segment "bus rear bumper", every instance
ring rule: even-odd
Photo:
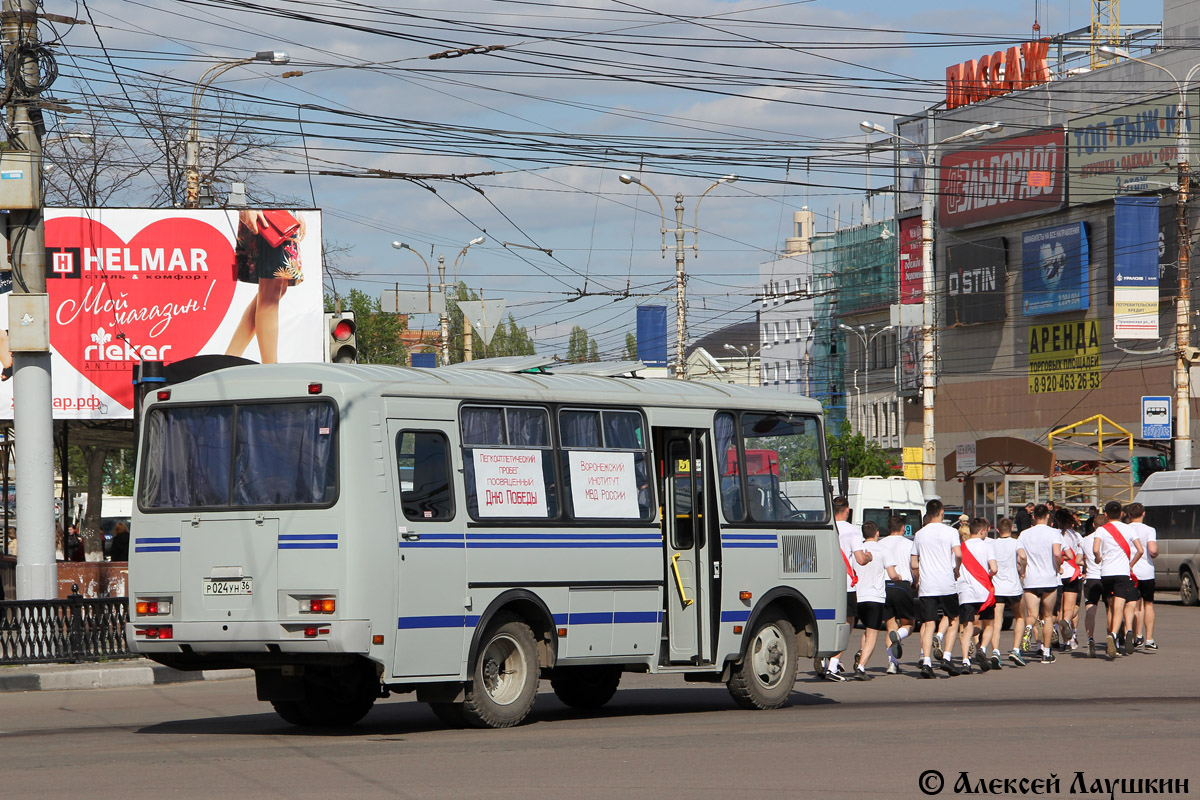
[[[126,624],[126,636],[131,651],[141,653],[344,653],[367,654],[371,640],[371,626],[368,620],[324,620],[311,623],[264,621],[226,622],[139,622]],[[158,633],[149,630],[170,628],[170,638],[157,638]]]

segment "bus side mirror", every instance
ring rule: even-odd
[[[848,458],[843,455],[838,457],[837,463],[838,467],[838,491],[841,496],[848,496],[849,475]]]

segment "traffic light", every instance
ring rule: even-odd
[[[326,313],[325,317],[327,333],[327,361],[331,363],[356,363],[357,357],[357,342],[356,325],[354,312],[342,312],[340,313]]]

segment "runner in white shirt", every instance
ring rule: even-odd
[[[1085,608],[1084,620],[1088,641],[1088,657],[1095,657],[1094,627],[1097,608],[1102,601],[1107,606],[1107,600],[1104,596],[1099,563],[1095,559],[1094,548],[1098,527],[1093,518],[1093,532],[1084,537],[1082,543],[1085,575],[1083,589]],[[1105,631],[1110,623],[1107,617],[1104,626]]]
[[[1018,540],[1012,536],[1013,523],[1011,519],[1003,518],[997,524],[999,538],[992,541],[993,550],[997,564],[997,572],[993,579],[996,595],[996,617],[1002,620],[1005,610],[1009,608],[1014,610],[1013,648],[1008,657],[1015,665],[1022,666],[1026,663],[1021,655],[1020,646],[1025,626],[1023,594],[1017,563]],[[997,625],[992,628],[992,648],[991,665],[996,670],[1001,667],[1000,638],[1002,625]],[[984,647],[988,644],[985,638]]]
[[[1149,650],[1158,650],[1154,638],[1155,613],[1154,604],[1155,580],[1155,567],[1153,559],[1158,555],[1157,535],[1156,530],[1143,522],[1145,511],[1143,504],[1135,502],[1126,506],[1125,510],[1131,520],[1128,526],[1143,545],[1144,554],[1132,567],[1133,574],[1138,580],[1137,586],[1140,597],[1135,615],[1136,629],[1138,636],[1137,644]]]
[[[997,565],[992,544],[986,537],[990,524],[985,518],[971,520],[968,537],[961,545],[963,566],[960,570],[956,585],[960,608],[959,623],[962,627],[960,638],[962,653],[962,670],[968,675],[971,670],[969,647],[974,635],[976,616],[986,621],[982,641],[987,642],[991,635],[988,626],[994,623],[994,586],[992,580],[997,571]],[[981,670],[986,672],[991,666],[985,651],[978,653]]]
[[[862,549],[871,556],[867,564],[858,568],[859,579],[857,584],[858,612],[864,627],[860,653],[857,659],[853,676],[857,680],[864,681],[873,678],[864,669],[874,650],[879,631],[887,629],[885,622],[887,618],[884,560],[884,553],[879,542],[879,529],[875,523],[869,521],[863,525],[864,541]]]
[[[1073,512],[1066,508],[1060,508],[1056,514],[1056,526],[1060,532],[1062,540],[1062,562],[1059,573],[1061,585],[1061,603],[1059,609],[1060,646],[1064,649],[1076,650],[1077,642],[1075,634],[1079,596],[1082,588],[1083,574],[1082,538],[1077,531],[1079,524]]]
[[[1061,537],[1058,531],[1047,524],[1050,512],[1046,505],[1038,504],[1033,511],[1035,525],[1021,533],[1017,552],[1018,568],[1023,583],[1027,617],[1030,625],[1036,619],[1040,619],[1042,624],[1041,663],[1053,663],[1055,659],[1050,649],[1053,627],[1054,609],[1060,585],[1058,574],[1061,564]]]
[[[851,630],[855,627],[857,599],[857,594],[854,586],[857,582],[857,568],[864,566],[870,562],[871,558],[863,548],[863,538],[861,528],[849,522],[850,510],[848,500],[843,495],[833,498],[832,505],[839,538],[839,544],[847,569],[847,620]],[[846,677],[840,663],[840,659],[845,652],[840,652],[828,660],[823,677],[835,681],[844,681]]]
[[[952,653],[958,625],[950,624],[958,618],[959,608],[956,584],[962,562],[959,535],[953,528],[943,523],[944,507],[940,500],[932,499],[927,502],[927,524],[914,535],[914,547],[910,562],[914,577],[919,587],[918,612],[922,620],[921,635],[922,647],[921,678],[934,678],[932,660],[934,633],[941,617],[947,621],[946,639],[943,648],[942,668],[952,676],[961,674],[961,669],[945,656]]]
[[[900,673],[899,660],[903,655],[902,641],[910,635],[916,616],[912,582],[911,557],[913,546],[911,540],[904,535],[905,520],[897,514],[888,518],[889,535],[878,542],[883,552],[883,565],[887,573],[885,584],[887,611],[890,616],[886,620],[889,642],[888,652],[889,664],[886,674],[896,674]]]
[[[1102,587],[1111,607],[1110,631],[1106,643],[1107,656],[1112,661],[1120,648],[1117,637],[1123,621],[1125,630],[1124,654],[1131,654],[1135,643],[1134,614],[1139,594],[1131,573],[1131,568],[1143,554],[1144,550],[1140,541],[1126,525],[1119,520],[1123,506],[1116,500],[1107,503],[1103,509],[1108,521],[1098,529],[1093,549],[1096,560],[1100,563]]]

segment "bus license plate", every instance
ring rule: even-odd
[[[236,579],[212,579],[204,578],[203,592],[205,596],[251,595],[253,591],[252,578]]]

